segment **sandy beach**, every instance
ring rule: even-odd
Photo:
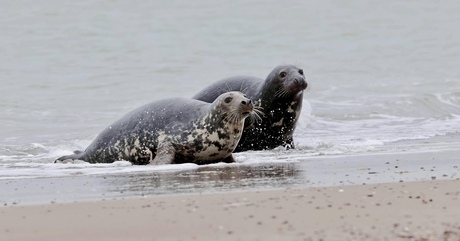
[[[311,188],[217,193],[205,194],[165,195],[117,200],[38,205],[10,206],[0,208],[0,240],[149,240],[460,240],[460,180],[432,180],[427,181]]]

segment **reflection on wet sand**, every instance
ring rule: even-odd
[[[106,181],[111,182],[106,185],[109,188],[108,193],[112,193],[116,192],[125,194],[130,193],[137,195],[147,195],[196,192],[212,192],[251,189],[278,188],[304,183],[305,180],[301,177],[300,172],[295,163],[274,164],[255,166],[237,166],[215,167],[206,166],[193,170],[174,172],[139,173],[119,178],[107,178]]]

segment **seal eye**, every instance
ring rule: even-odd
[[[299,69],[298,73],[302,75],[304,75],[304,73],[302,69]]]
[[[226,103],[230,103],[231,102],[233,98],[232,97],[229,97],[225,98],[224,102]]]
[[[287,73],[283,71],[283,72],[280,73],[280,77],[282,78],[286,77]]]

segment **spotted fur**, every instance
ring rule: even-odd
[[[232,153],[241,137],[245,119],[253,110],[253,103],[240,92],[228,92],[220,96],[211,104],[201,101],[178,98],[154,102],[141,107],[131,112],[104,130],[89,146],[84,152],[80,152],[73,155],[61,157],[56,161],[62,161],[70,159],[78,159],[93,163],[108,163],[118,160],[126,160],[136,164],[157,164],[184,163],[188,162],[200,164],[214,163],[220,161],[233,162]]]

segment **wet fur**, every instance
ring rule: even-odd
[[[303,91],[307,86],[304,75],[299,73],[304,71],[292,65],[282,65],[277,67],[272,70],[265,80],[250,76],[237,76],[224,79],[210,85],[192,97],[194,99],[210,102],[214,101],[220,94],[230,91],[240,91],[255,102],[255,110],[260,118],[258,121],[254,118],[247,118],[245,122],[244,132],[238,145],[234,152],[253,150],[273,149],[279,146],[284,146],[288,148],[294,148],[294,145],[292,136],[302,108]],[[287,72],[287,77],[284,79],[279,79],[281,70]]]
[[[126,160],[138,165],[149,164],[162,164],[190,162],[200,164],[222,162],[233,162],[231,155],[241,136],[245,117],[241,113],[252,109],[252,103],[250,107],[241,106],[241,100],[250,101],[240,93],[233,92],[226,94],[211,104],[201,101],[178,98],[162,100],[148,104],[130,112],[100,133],[84,152],[79,151],[72,155],[60,157],[57,161],[74,160],[81,160],[92,163],[109,163],[119,160]],[[222,98],[231,95],[234,99],[232,103],[224,104]]]

